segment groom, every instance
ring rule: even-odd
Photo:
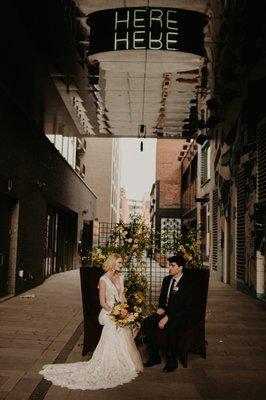
[[[178,365],[176,360],[178,351],[178,336],[181,329],[189,327],[192,322],[192,303],[191,288],[183,270],[185,265],[185,261],[182,255],[178,255],[168,258],[169,264],[169,275],[164,278],[159,299],[159,306],[156,312],[145,319],[143,327],[146,337],[146,341],[149,354],[149,359],[143,366],[148,367],[162,363],[159,353],[159,349],[157,337],[157,330],[158,328],[166,332],[167,339],[166,364],[162,371],[167,372],[171,372],[175,370]]]

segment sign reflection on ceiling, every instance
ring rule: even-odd
[[[87,23],[90,27],[90,44],[89,55],[101,52],[123,50],[157,50],[180,51],[204,56],[204,36],[203,29],[206,22],[206,16],[202,13],[181,9],[157,8],[143,8],[123,8],[98,11],[89,15],[87,19]]]

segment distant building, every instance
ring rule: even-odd
[[[96,216],[100,222],[113,223],[119,222],[120,214],[119,215],[120,199],[120,148],[119,139],[99,138],[87,138],[87,149],[83,157],[82,161],[85,167],[86,173],[84,178],[85,182],[89,182],[93,190],[97,196]]]
[[[142,216],[143,214],[143,202],[140,200],[129,199],[128,201],[129,213],[131,215],[137,215]]]
[[[129,208],[126,196],[126,191],[124,188],[120,188],[120,221],[122,221],[124,223],[128,223],[129,221]]]
[[[146,225],[150,227],[151,226],[150,215],[150,210],[151,202],[150,195],[147,193],[145,193],[143,198],[142,205],[142,212],[143,220]]]
[[[150,207],[151,227],[158,232],[164,229],[174,229],[181,225],[181,172],[180,163],[178,160],[178,155],[181,150],[183,145],[187,141],[183,140],[178,140],[171,139],[167,140],[157,140],[156,163],[156,181],[153,186],[151,192]]]

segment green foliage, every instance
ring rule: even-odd
[[[135,269],[131,269],[128,273],[125,280],[126,296],[127,301],[128,303],[131,307],[138,306],[142,307],[145,303],[146,295],[146,291],[148,287],[148,283],[146,277]]]
[[[183,256],[186,261],[186,267],[191,268],[201,268],[203,265],[201,257],[200,246],[198,238],[198,232],[197,228],[190,224],[182,225],[181,232],[174,231],[171,235],[171,239],[169,240],[169,232],[166,232],[168,239],[164,240],[161,249],[162,253],[175,255],[180,254]]]
[[[146,300],[146,295],[148,284],[146,276],[140,272],[133,268],[128,271],[125,281],[125,292],[126,300],[129,306],[129,309],[139,313],[138,318],[138,322],[147,314],[146,311],[147,307]]]

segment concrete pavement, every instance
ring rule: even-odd
[[[255,399],[264,398],[266,391],[266,367],[265,363],[266,345],[266,304],[238,292],[226,285],[211,280],[207,310],[206,337],[208,341],[206,361],[195,355],[190,355],[188,369],[179,368],[172,374],[163,374],[161,365],[147,369],[136,379],[128,384],[113,389],[93,391],[70,390],[54,386],[42,379],[38,372],[44,364],[54,362],[72,362],[90,359],[81,356],[82,336],[82,317],[81,298],[78,271],[70,271],[52,276],[40,286],[25,293],[23,298],[19,296],[0,303],[0,399],[13,400],[67,400],[114,399],[123,400],[136,399],[140,400],[155,399],[231,399]],[[146,357],[145,349],[140,349],[144,359]]]

